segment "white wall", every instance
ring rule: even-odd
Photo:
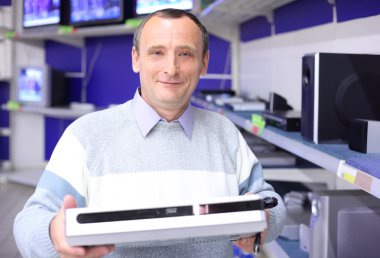
[[[270,37],[244,43],[241,43],[240,50],[240,89],[241,95],[252,98],[259,96],[268,100],[269,92],[273,91],[282,95],[287,98],[288,102],[297,110],[301,110],[301,94],[302,56],[307,53],[318,52],[359,53],[380,54],[380,15],[354,20],[341,23],[333,23],[277,35]]]

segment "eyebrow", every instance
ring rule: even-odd
[[[188,50],[192,52],[196,52],[196,48],[192,46],[188,45],[180,45],[176,47],[176,50]],[[161,49],[165,49],[166,47],[162,45],[154,45],[150,46],[147,50],[147,52],[151,51],[152,50]]]

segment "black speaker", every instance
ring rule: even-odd
[[[352,150],[364,153],[380,153],[380,121],[375,121],[360,119],[356,119],[351,122],[349,132],[349,148]]]
[[[350,121],[354,119],[380,120],[380,55],[358,54],[326,53],[316,53],[303,56],[302,61],[302,101],[301,124],[301,135],[307,139],[311,140],[315,143],[346,143],[348,140]]]
[[[64,107],[69,105],[69,89],[67,79],[64,72],[55,69],[51,69],[50,92],[50,106],[53,107]]]

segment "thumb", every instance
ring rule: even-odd
[[[63,207],[64,209],[75,208],[77,207],[77,204],[75,198],[71,195],[66,195],[64,198],[63,203]]]

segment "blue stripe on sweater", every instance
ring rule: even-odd
[[[268,190],[273,189],[270,185],[265,182],[264,182],[263,178],[262,167],[261,165],[258,161],[252,168],[252,170],[249,177],[239,184],[239,195],[243,195],[248,192],[257,193],[257,190]]]
[[[51,192],[57,197],[63,200],[65,195],[72,195],[76,200],[78,208],[79,207],[85,207],[86,204],[84,196],[83,196],[76,191],[75,188],[64,179],[53,173],[51,171],[45,170],[40,179],[38,183],[37,187],[46,189],[47,190]]]

